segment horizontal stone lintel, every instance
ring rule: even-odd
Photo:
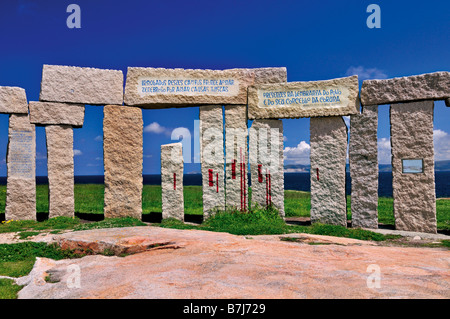
[[[0,113],[13,114],[28,114],[28,106],[25,89],[17,87],[0,86]]]
[[[248,88],[248,115],[249,119],[266,119],[335,116],[345,116],[355,114],[359,112],[359,87],[357,75],[348,77],[319,81],[293,82],[265,84],[254,85]]]
[[[74,127],[82,127],[84,122],[85,106],[82,104],[75,104],[51,102],[29,102],[30,118],[30,123],[38,125],[70,125]]]
[[[41,90],[39,100],[49,102],[59,102],[87,104],[94,105],[123,104],[123,85],[124,79],[123,72],[119,70],[100,69],[96,68],[68,66],[54,65],[44,65],[42,75]]]
[[[448,100],[450,97],[450,72],[437,72],[411,76],[379,80],[369,80],[363,81],[360,94],[362,105],[377,105],[401,103],[405,102],[427,100]]]
[[[124,101],[126,105],[135,106],[151,109],[211,105],[224,105],[247,104],[247,87],[256,83],[270,83],[285,82],[287,78],[287,71],[285,67],[242,69],[211,70],[203,69],[176,69],[129,67],[127,74]]]

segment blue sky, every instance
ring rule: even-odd
[[[119,69],[125,73],[128,66],[199,68],[220,69],[240,67],[245,68],[283,66],[288,69],[288,81],[322,80],[358,74],[361,80],[373,78],[387,78],[450,70],[450,1],[382,1],[378,0],[332,1],[234,1],[170,1],[60,0],[56,1],[5,0],[0,5],[0,86],[18,86],[26,89],[28,101],[38,101],[43,64],[54,64]],[[160,173],[160,145],[171,142],[170,131],[178,127],[188,128],[193,134],[194,120],[198,119],[198,107],[177,109],[144,110],[144,174]],[[86,106],[85,127],[74,130],[75,175],[103,174],[102,125],[102,106]],[[286,163],[307,163],[309,147],[309,119],[284,119]],[[434,121],[436,160],[450,160],[450,108],[441,101],[435,103],[435,117]],[[379,140],[380,162],[389,162],[389,106],[379,106]],[[6,176],[5,156],[7,144],[8,116],[0,113],[0,176]],[[37,175],[47,175],[44,127],[37,129]],[[74,3],[81,7],[81,29],[70,29],[66,27],[67,6]],[[366,7],[373,2],[381,7],[381,29],[368,29]],[[186,172],[200,171],[200,164],[185,164]]]

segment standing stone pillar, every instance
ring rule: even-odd
[[[200,147],[202,179],[204,220],[213,214],[215,209],[225,210],[224,171],[224,164],[223,135],[223,120],[222,107],[215,105],[209,106],[201,106],[199,115],[200,119]]]
[[[122,217],[128,216],[141,219],[142,215],[142,199],[143,179],[142,175],[143,165],[143,125],[142,110],[138,108],[115,105],[105,105],[104,110],[103,130],[104,136],[103,142],[104,154],[105,184],[104,205],[104,212],[105,218]]]
[[[248,208],[248,161],[247,138],[248,134],[247,125],[247,109],[246,105],[229,105],[225,107],[225,122],[226,178],[226,197],[225,202],[227,207],[245,210]]]
[[[69,125],[50,125],[45,127],[47,147],[48,169],[49,191],[49,218],[61,216],[74,217],[74,169],[73,146],[73,128]]]
[[[35,169],[35,154],[36,150],[35,133],[35,125],[30,123],[28,114],[11,114],[9,120],[9,136],[7,158],[7,184],[6,199],[5,216],[6,220],[36,220],[36,192]]]
[[[435,233],[437,232],[436,217],[436,205],[434,163],[433,126],[433,117],[434,101],[424,101],[399,104],[393,104],[390,109],[393,183],[394,216],[396,229],[401,230]]]
[[[252,193],[251,202],[263,207],[273,205],[279,212],[280,216],[284,218],[285,214],[284,209],[284,169],[283,146],[283,125],[281,120],[259,120],[254,120],[250,129],[250,145],[249,149],[251,170],[251,177]]]
[[[311,222],[318,222],[326,224],[330,224],[346,226],[346,200],[345,191],[347,140],[347,127],[342,117],[324,117],[320,118],[311,118],[310,122],[311,172]]]
[[[351,180],[351,199],[352,227],[373,228],[378,228],[378,160],[377,137],[378,115],[378,105],[371,106],[363,106],[361,114],[351,115],[349,157]]]
[[[183,187],[183,164],[182,143],[172,143],[172,144],[161,145],[161,175],[162,197],[162,219],[171,218],[175,218],[184,221],[184,210]]]

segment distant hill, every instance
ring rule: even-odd
[[[290,165],[285,165],[284,168],[285,173],[307,172],[311,171],[310,170],[310,165],[296,164],[288,164]],[[436,161],[435,164],[435,171],[450,171],[450,160],[447,160],[443,161]],[[391,172],[392,170],[391,164],[379,164],[379,172]],[[349,171],[349,164],[348,163],[345,170]]]
[[[435,162],[435,171],[450,171],[450,160],[447,160],[443,161],[439,161]]]

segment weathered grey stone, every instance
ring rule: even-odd
[[[359,108],[358,89],[358,76],[352,76],[350,77],[321,81],[297,82],[262,84],[255,85],[248,88],[248,113],[249,119],[314,117],[325,116],[348,115],[357,113]]]
[[[35,169],[35,154],[36,150],[35,133],[35,126],[30,124],[28,114],[11,114],[9,121],[9,137],[7,159],[7,184],[6,197],[5,218],[8,220],[36,220],[36,192]]]
[[[203,208],[204,220],[212,215],[217,209],[221,210],[225,209],[224,169],[225,161],[223,147],[223,113],[222,106],[201,106],[199,114],[200,120],[200,147],[202,180],[203,198]]]
[[[82,127],[84,122],[85,106],[81,104],[73,104],[50,102],[29,102],[30,118],[30,122],[34,124],[40,125],[59,124],[70,125],[76,127]]]
[[[61,102],[101,105],[110,104],[117,104],[121,105],[123,102],[123,82],[124,80],[122,71],[118,70],[111,70],[81,67],[50,65],[44,65],[41,84],[40,101]]]
[[[146,108],[151,108],[194,106],[209,104],[247,104],[247,87],[253,83],[255,74],[249,69],[209,70],[199,69],[175,69],[153,68],[129,67],[127,75],[124,100],[126,105],[140,106]]]
[[[49,193],[49,218],[61,216],[74,217],[74,169],[73,146],[73,127],[66,125],[50,125],[45,127],[46,134],[48,167]]]
[[[361,89],[361,105],[378,105],[420,100],[440,100],[449,98],[450,94],[450,72],[437,72],[426,74],[404,77],[381,80],[364,80]]]
[[[28,114],[28,106],[25,89],[17,87],[10,87],[0,86],[0,113],[7,113],[14,114],[12,113]]]
[[[108,105],[104,107],[103,131],[104,135],[103,143],[104,151],[105,186],[104,203],[104,214],[106,218],[111,217],[123,217],[128,216],[140,219],[142,214],[142,196],[143,180],[142,176],[143,162],[143,127],[142,110],[138,108],[112,105]]]
[[[245,210],[248,208],[248,162],[247,139],[248,134],[247,123],[247,105],[227,105],[225,108],[225,139],[226,161],[226,197],[225,201],[227,207]]]
[[[286,82],[287,80],[287,69],[284,67],[270,67],[266,68],[261,68],[249,69],[254,72],[255,75],[254,80],[254,85],[272,83],[277,83]]]
[[[252,198],[252,203],[262,207],[266,207],[271,204],[279,211],[280,216],[284,218],[285,214],[284,209],[284,169],[283,146],[283,126],[281,120],[254,120],[250,129],[250,143],[249,152],[251,171]]]
[[[390,109],[393,182],[393,192],[395,225],[396,229],[403,230],[433,233],[437,232],[436,217],[436,208],[434,162],[433,127],[433,115],[434,101],[424,101],[390,105]],[[402,159],[423,159],[423,173],[402,173]]]
[[[351,199],[352,227],[371,228],[378,228],[378,153],[377,138],[378,116],[378,106],[364,106],[361,114],[350,115],[350,133],[349,156],[351,183]]]
[[[347,140],[347,128],[342,117],[326,117],[322,118],[310,118],[310,127],[311,189],[311,222],[316,222],[346,226],[346,200],[345,191]]]
[[[182,143],[172,143],[172,144],[161,145],[161,175],[162,197],[162,219],[171,218],[175,218],[184,222],[184,208],[183,185],[183,164]]]

